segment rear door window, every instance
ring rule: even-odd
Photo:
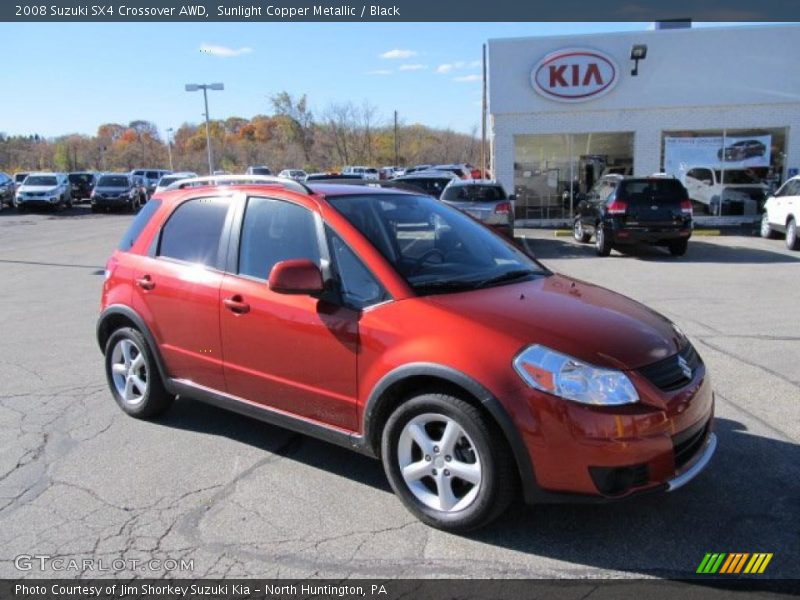
[[[198,198],[183,203],[173,213],[162,229],[157,255],[159,256],[220,269],[224,259],[221,241],[223,236],[225,222],[231,202],[229,198]]]

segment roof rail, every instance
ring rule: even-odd
[[[169,185],[165,190],[185,189],[195,187],[221,185],[238,185],[268,183],[281,185],[289,190],[309,195],[314,193],[312,189],[301,182],[291,179],[273,176],[257,175],[222,175],[216,176],[209,176],[190,178],[179,180]]]

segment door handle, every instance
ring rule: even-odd
[[[250,311],[250,306],[248,303],[244,302],[242,296],[237,294],[231,297],[223,299],[223,303],[226,308],[232,312],[236,314],[244,314]]]
[[[148,291],[153,289],[156,284],[152,280],[151,275],[144,275],[144,276],[136,280],[136,283],[143,289]]]

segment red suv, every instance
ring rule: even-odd
[[[707,465],[716,447],[711,383],[699,355],[675,324],[646,307],[611,291],[555,274],[476,221],[430,197],[406,191],[334,184],[314,185],[278,180],[261,184],[188,189],[160,194],[143,207],[108,263],[97,332],[111,391],[119,406],[132,417],[151,418],[168,408],[176,395],[202,400],[381,458],[392,487],[409,510],[426,523],[446,530],[465,530],[485,524],[505,510],[520,489],[527,502],[622,498],[644,491],[677,489]]]

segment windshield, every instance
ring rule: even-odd
[[[15,182],[20,183],[21,183],[25,180],[28,175],[27,173],[19,173],[15,175]]]
[[[459,211],[445,205],[430,197],[405,194],[381,194],[328,197],[330,204],[367,238],[418,294],[427,294],[460,291],[519,281],[548,274],[543,267],[502,239]]]
[[[422,192],[430,195],[439,198],[446,187],[453,180],[450,178],[424,177],[408,177],[397,180],[397,184],[402,186],[415,188]]]
[[[451,186],[445,189],[440,199],[444,200],[460,202],[494,202],[506,200],[506,194],[501,186],[489,185],[465,185],[461,186]]]
[[[23,185],[30,186],[57,186],[57,178],[53,176],[37,176],[33,175],[26,178]]]
[[[731,184],[755,184],[760,183],[759,179],[749,171],[745,170],[733,169],[734,170],[716,171],[717,180],[722,183]]]
[[[251,173],[251,174],[258,175],[270,175],[272,171],[268,168],[264,167],[254,167],[250,169]]]
[[[97,183],[97,187],[128,187],[129,181],[126,176],[104,176],[99,179]]]

